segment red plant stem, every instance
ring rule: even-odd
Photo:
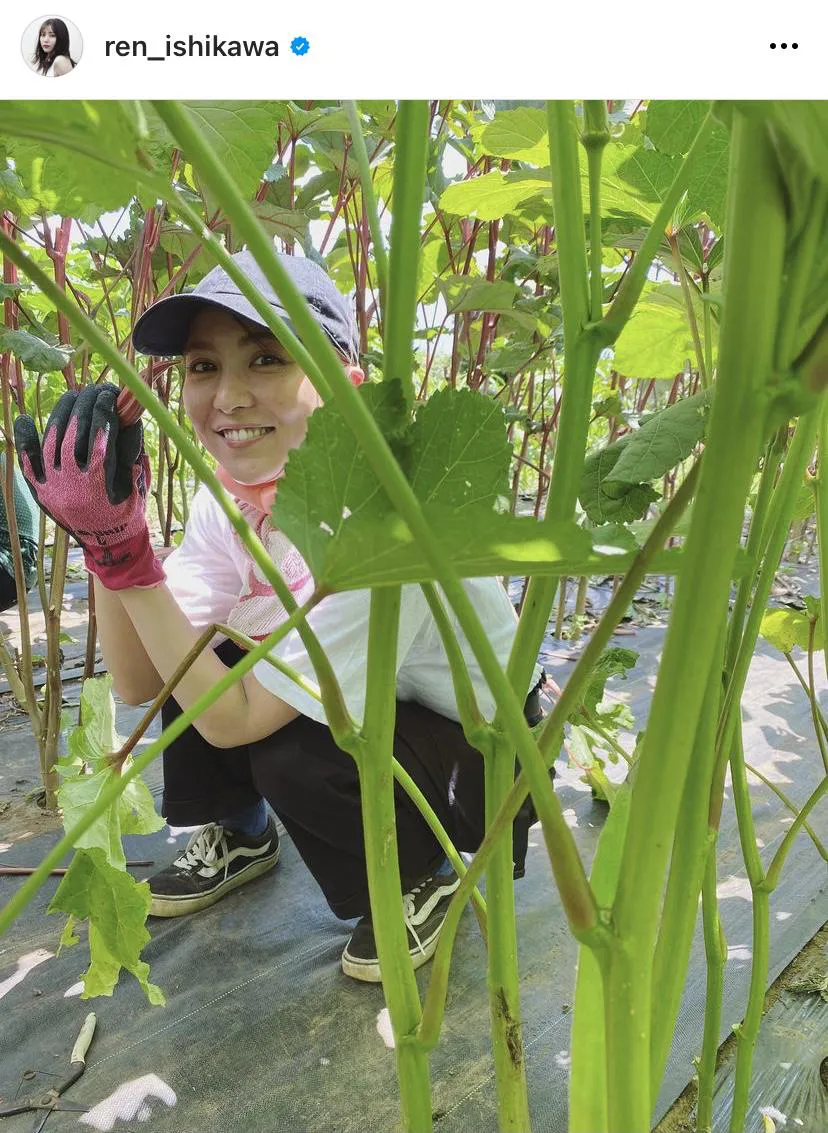
[[[24,393],[21,368],[18,358],[10,352],[3,352],[0,358],[4,378],[7,378],[18,408],[22,412],[24,408]],[[19,325],[19,316],[17,303],[14,296],[4,300],[4,321],[6,329],[17,330]],[[18,281],[17,266],[6,257],[3,257],[3,283],[15,285]],[[15,227],[12,214],[3,213],[0,223],[0,227],[9,238],[13,240]]]

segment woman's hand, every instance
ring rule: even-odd
[[[51,413],[41,442],[33,418],[23,415],[14,420],[15,443],[22,470],[40,508],[82,545],[87,568],[110,590],[161,585],[166,575],[151,549],[145,511],[151,476],[148,459],[143,449],[143,432],[140,422],[122,429],[116,412],[117,386],[106,383],[64,393]]]

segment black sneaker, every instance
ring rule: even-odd
[[[461,882],[455,874],[428,876],[403,896],[404,916],[408,934],[409,950],[415,970],[432,958],[436,949],[451,897]],[[358,923],[342,954],[341,963],[343,973],[355,979],[375,983],[382,982],[371,917],[363,917]]]
[[[216,823],[207,824],[194,833],[183,852],[172,864],[149,879],[151,895],[150,916],[175,917],[198,911],[215,903],[233,889],[261,875],[277,864],[280,854],[279,838],[274,818],[268,814],[268,822],[263,834],[255,836],[233,832]]]

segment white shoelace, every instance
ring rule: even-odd
[[[220,849],[224,859],[224,880],[226,880],[229,867],[229,859],[228,848],[224,829],[221,825],[214,823],[208,823],[191,836],[183,854],[175,861],[175,865],[181,868],[187,867],[194,868],[204,865],[211,866],[217,862],[218,858],[217,849]]]
[[[425,953],[425,949],[414,926],[413,918],[415,913],[415,895],[421,891],[427,882],[415,887],[410,891],[403,895],[403,903],[404,923],[414,939],[421,953]]]

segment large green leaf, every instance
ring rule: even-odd
[[[539,166],[547,166],[549,162],[549,151],[546,112],[540,109],[522,106],[518,108],[498,111],[492,120],[473,127],[471,132],[473,138],[482,151],[493,156],[516,160]]]
[[[116,101],[46,101],[3,102],[0,144],[5,155],[14,159],[16,175],[24,193],[17,198],[26,214],[68,215],[92,223],[101,213],[126,205],[136,191],[135,175],[117,165],[139,168],[136,152],[140,140],[134,116],[127,105]],[[1,201],[11,186],[0,192]]]
[[[60,371],[66,367],[74,352],[71,347],[51,345],[32,333],[22,330],[1,330],[0,335],[0,351],[8,351],[17,357],[26,368],[36,373],[46,373]]]
[[[423,504],[434,504],[454,509],[455,514],[470,508],[485,512],[493,509],[497,497],[507,491],[509,467],[512,453],[506,435],[506,426],[502,405],[477,392],[444,387],[419,408],[411,434],[410,457],[410,479],[414,492]]]
[[[271,162],[275,151],[275,136],[279,105],[274,102],[199,102],[184,103],[196,127],[212,147],[227,172],[232,176],[242,193],[248,197],[252,197]]]
[[[710,107],[710,103],[703,100],[654,100],[649,103],[646,114],[646,134],[661,153],[669,155],[683,155],[688,152],[703,122]]]
[[[74,920],[89,919],[90,966],[83,975],[84,989],[82,998],[112,994],[123,968],[135,975],[152,1005],[162,1005],[166,1002],[160,988],[149,982],[149,965],[140,959],[141,951],[150,939],[145,923],[151,900],[149,885],[146,881],[138,883],[124,871],[111,865],[101,850],[87,849],[76,853],[51,902],[48,911],[64,911]]]
[[[679,401],[654,414],[636,431],[627,435],[618,460],[612,469],[611,480],[632,484],[640,484],[657,480],[689,456],[697,444],[703,439],[713,391],[708,390]]]
[[[686,361],[696,365],[695,346],[680,285],[663,283],[646,288],[614,346],[614,368],[627,377],[671,379],[684,368]],[[701,336],[702,332],[703,309],[701,302],[694,300],[694,309]],[[718,335],[714,323],[714,344]]]
[[[506,172],[494,171],[478,177],[450,184],[441,195],[439,205],[444,212],[466,217],[475,217],[485,221],[499,219],[533,197],[551,193],[551,185],[548,177],[528,171]]]
[[[338,535],[347,515],[358,516],[366,508],[373,517],[379,519],[390,511],[390,504],[373,470],[335,404],[330,403],[315,411],[309,420],[307,434],[303,444],[291,453],[272,511],[273,521],[299,549],[319,582],[317,572],[324,560],[330,541]],[[360,386],[359,393],[386,436],[401,432],[407,423],[405,404],[400,383],[394,381]]]
[[[579,500],[588,518],[595,524],[626,523],[643,518],[650,504],[660,497],[648,484],[629,484],[612,481],[612,472],[623,451],[624,445],[620,440],[599,450],[589,454],[585,460],[579,494]]]
[[[542,525],[533,517],[494,513],[483,515],[474,508],[456,515],[450,508],[426,507],[425,514],[460,578],[539,574],[560,577],[574,575],[623,575],[630,567],[636,554],[626,546],[613,546],[607,539],[599,551],[593,547],[589,532],[573,523]],[[401,518],[393,512],[381,522],[367,516],[345,522],[336,540],[332,540],[321,567],[320,583],[335,591],[437,580],[436,575],[419,544]],[[681,568],[681,551],[673,549],[655,556],[650,570],[654,573],[676,574]]]
[[[450,313],[470,311],[506,311],[513,307],[515,301],[522,293],[519,287],[505,280],[490,282],[485,279],[470,278],[461,275],[448,277],[439,282],[439,287],[445,298],[447,309]]]

